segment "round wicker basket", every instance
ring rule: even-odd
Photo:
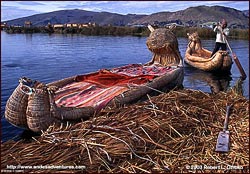
[[[44,86],[46,85],[39,85],[29,97],[28,100],[28,105],[26,113],[27,117],[27,122],[29,129],[35,132],[39,132],[46,129],[51,125],[55,124],[59,124],[61,123],[59,120],[52,116],[52,112],[51,114],[50,109],[49,95],[46,87]]]
[[[27,95],[21,90],[22,84],[19,84],[10,97],[7,102],[5,110],[5,117],[7,121],[16,126],[21,128],[28,129],[27,121],[26,116],[26,111],[28,103],[28,95]]]

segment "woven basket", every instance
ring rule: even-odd
[[[67,121],[77,121],[81,119],[87,119],[94,114],[95,110],[93,107],[76,108],[70,107],[57,107],[55,103],[53,95],[53,91],[50,91],[50,87],[41,83],[34,91],[35,91],[33,94],[29,96],[28,101],[28,105],[26,114],[27,116],[27,121],[29,129],[35,132],[39,132],[42,130],[46,130],[50,125],[57,124],[65,123]],[[58,81],[58,83],[62,84],[62,83],[69,82],[69,79]],[[52,83],[54,84],[50,86],[52,87],[57,87],[57,83]],[[70,81],[72,80],[71,78]]]
[[[26,116],[26,111],[28,103],[28,95],[25,94],[21,89],[21,84],[19,84],[10,97],[7,102],[5,110],[5,117],[7,121],[16,126],[21,128],[28,129],[27,121]]]
[[[50,105],[48,92],[46,87],[44,86],[46,85],[41,84],[35,89],[34,93],[29,96],[28,101],[28,105],[26,114],[27,116],[27,121],[29,129],[35,132],[39,132],[46,129],[51,125],[55,124],[59,124],[62,122],[52,116],[52,114],[50,110]]]

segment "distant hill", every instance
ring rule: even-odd
[[[163,12],[155,13],[137,20],[132,23],[135,24],[158,24],[160,23],[162,25],[167,24],[173,22],[187,26],[197,26],[203,23],[210,22],[218,22],[222,19],[226,19],[228,22],[228,26],[234,26],[238,28],[249,28],[249,17],[247,16],[241,11],[231,8],[219,6],[214,6],[210,7],[204,6],[198,6],[196,7],[191,7],[184,10],[179,11],[175,12]]]
[[[115,13],[103,12],[96,12],[74,9],[76,10],[63,10],[40,14],[30,16],[7,21],[3,21],[10,25],[18,25],[23,26],[25,21],[31,21],[33,26],[42,26],[46,25],[50,22],[52,24],[80,23],[85,23],[94,22],[100,25],[127,26],[125,25],[143,25],[152,24],[156,25],[163,26],[170,23],[175,23],[186,26],[198,26],[203,23],[210,22],[218,22],[223,18],[227,20],[229,27],[242,28],[249,28],[249,10],[245,11],[241,11],[231,8],[219,6],[214,6],[210,7],[206,6],[197,6],[174,12],[162,12],[156,13],[149,15],[141,15],[133,14],[123,15]]]
[[[124,26],[128,23],[135,20],[140,19],[140,18],[146,16],[144,15],[139,15],[133,14],[123,15],[114,13],[104,12],[96,12],[81,10],[76,9],[74,10],[63,10],[46,13],[33,15],[31,16],[16,19],[12,20],[6,21],[8,25],[24,25],[25,20],[26,21],[31,21],[33,26],[42,26],[46,25],[50,22],[52,24],[56,24],[77,23],[85,23],[94,22],[100,25],[106,25],[110,24],[116,26]]]
[[[243,13],[245,15],[248,17],[249,17],[249,10],[244,10]]]

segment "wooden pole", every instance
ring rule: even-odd
[[[237,54],[234,54],[226,38],[225,39],[225,40],[230,51],[232,55],[233,59],[237,66],[242,76],[242,80],[245,80],[247,76],[246,75],[245,71],[244,71],[243,67],[242,67],[240,62],[236,55]]]
[[[148,30],[149,28],[150,32],[153,32],[155,29],[150,25],[148,25]]]
[[[227,40],[225,35],[223,34],[222,30],[219,29],[224,38],[228,48],[229,48],[230,51],[232,55],[233,59],[237,66],[242,76],[242,78],[241,76],[242,80],[245,80],[246,78],[247,77],[245,72],[243,68],[240,63],[239,59],[237,58],[236,54],[234,54]]]

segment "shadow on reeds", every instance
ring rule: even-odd
[[[21,140],[25,141],[29,142],[27,141],[32,141],[32,137],[36,137],[41,135],[38,133],[36,133],[32,131],[28,130],[24,130],[22,133],[14,138],[15,141]]]

